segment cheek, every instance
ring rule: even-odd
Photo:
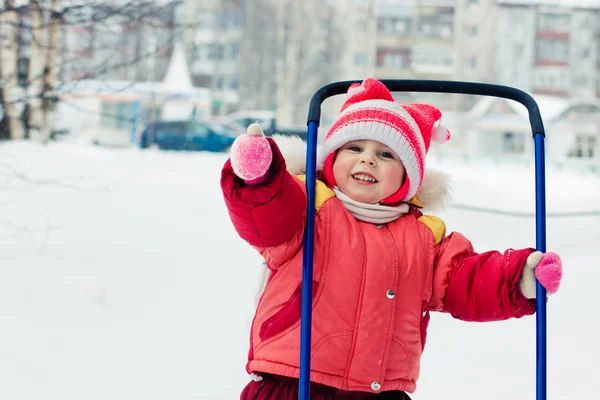
[[[389,189],[395,191],[399,190],[403,183],[404,171],[394,166],[395,167],[387,168],[383,171],[383,175],[388,185]]]
[[[338,179],[342,178],[349,173],[351,167],[351,163],[347,158],[343,157],[337,157],[333,165],[332,170],[334,177],[338,183]]]

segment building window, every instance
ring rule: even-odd
[[[477,58],[475,57],[469,57],[465,59],[465,65],[467,69],[472,71],[477,69]]]
[[[354,31],[358,33],[365,33],[367,30],[367,22],[364,20],[359,20],[354,22]]]
[[[240,44],[238,43],[234,43],[231,45],[230,56],[232,60],[237,60],[239,55],[240,49]]]
[[[538,39],[536,43],[536,65],[568,65],[569,55],[569,43],[568,39]]]
[[[195,59],[198,60],[209,60],[211,56],[211,49],[210,45],[196,45],[194,51]]]
[[[570,24],[571,20],[569,14],[543,13],[539,13],[537,21],[537,27],[538,31],[563,32],[569,33],[570,29]]]
[[[598,145],[597,138],[596,136],[588,136],[588,157],[590,158],[594,158],[596,154],[596,149]]]
[[[389,35],[401,37],[405,37],[410,36],[411,30],[411,22],[409,19],[405,19],[393,17],[379,17],[377,21],[377,29],[378,33],[385,35]]]
[[[448,49],[434,48],[429,48],[427,49],[415,47],[411,55],[412,63],[413,68],[432,68],[439,69],[441,68],[445,71],[449,71],[454,65],[453,54]]]
[[[573,78],[574,84],[574,86],[582,88],[586,88],[588,86],[588,82],[587,77],[583,76],[581,76]]]
[[[224,82],[224,78],[221,76],[217,76],[215,80],[215,85],[216,89],[221,90],[223,89]]]
[[[331,32],[332,21],[331,18],[324,18],[319,21],[320,31],[324,34],[329,35]]]
[[[354,56],[354,65],[357,66],[366,66],[368,62],[368,58],[366,53],[355,53]]]
[[[201,30],[211,30],[216,28],[219,17],[218,17],[217,13],[210,11],[199,9],[196,18],[196,26]]]
[[[241,14],[233,12],[225,12],[218,15],[218,24],[220,29],[225,30],[233,30],[241,28],[241,20],[242,22]]]
[[[410,53],[409,49],[400,49],[378,48],[377,51],[377,67],[392,68],[402,69],[403,68],[408,68],[410,64]]]
[[[568,92],[570,84],[569,72],[547,71],[540,69],[536,74],[534,80],[535,85],[534,90],[537,93],[541,94],[562,95],[566,95]]]
[[[515,43],[513,48],[515,57],[516,56],[519,57],[523,54],[524,50],[524,43]]]
[[[421,18],[419,19],[418,32],[423,37],[441,39],[451,39],[453,35],[454,23],[454,7],[423,7],[421,10]]]
[[[598,152],[597,150],[598,142],[597,137],[595,136],[578,135],[575,137],[575,141],[571,149],[568,154],[568,156],[578,158],[594,158]]]
[[[225,52],[225,46],[222,44],[213,44],[212,50],[211,59],[219,60],[223,60],[225,57],[224,58]]]
[[[101,126],[106,128],[129,129],[132,124],[132,103],[126,102],[111,102],[103,101],[101,107]]]
[[[477,37],[478,35],[478,26],[474,25],[466,25],[465,24],[464,29],[466,36],[473,37]]]
[[[229,86],[231,90],[237,91],[239,87],[238,77],[233,77],[230,79],[230,83]]]
[[[580,53],[580,57],[583,59],[586,59],[590,57],[590,48],[588,47],[584,47],[586,48],[581,49]]]
[[[513,132],[504,132],[503,137],[503,153],[515,153],[520,154],[524,152],[524,137],[522,134],[518,134]]]

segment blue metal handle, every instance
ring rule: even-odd
[[[309,106],[308,121],[306,181],[307,193],[307,218],[305,230],[303,255],[300,363],[299,400],[310,400],[310,360],[312,309],[312,288],[314,220],[316,171],[316,156],[317,134],[321,111],[321,103],[329,97],[345,93],[352,83],[361,83],[360,80],[335,82],[322,87],[314,95]],[[421,92],[466,94],[488,96],[510,99],[519,102],[527,108],[534,140],[535,154],[536,216],[536,249],[542,252],[546,252],[546,224],[545,189],[544,126],[537,103],[528,93],[512,87],[490,84],[470,82],[430,80],[381,80],[392,92]],[[536,294],[536,400],[546,400],[547,395],[546,362],[546,291],[537,281]]]
[[[536,288],[536,398],[538,400],[546,400],[547,396],[547,366],[546,357],[547,353],[546,328],[546,290],[538,281]],[[544,134],[535,133],[534,138],[535,164],[536,200],[536,250],[546,253],[546,207],[545,184],[545,159]]]
[[[300,361],[299,392],[299,399],[304,399],[308,400],[310,397],[310,366],[311,344],[312,304],[312,280],[313,274],[314,232],[316,169],[316,153],[318,130],[318,121],[308,121],[307,149],[306,174],[307,199],[306,224],[304,234],[304,242],[302,280],[302,292],[301,297],[302,301],[301,322]]]

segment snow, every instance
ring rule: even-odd
[[[259,278],[261,258],[232,230],[219,187],[220,168],[227,157],[223,154],[162,152],[131,149],[112,150],[53,143],[48,146],[19,142],[0,144],[0,398],[15,400],[235,399],[249,379],[244,370],[248,347],[248,335]],[[535,317],[485,324],[457,322],[446,315],[433,314],[422,365],[422,373],[414,399],[533,399],[535,395]],[[561,290],[548,303],[548,374],[549,400],[597,398],[595,380],[600,372],[597,333],[599,326],[592,294],[597,292],[600,230],[600,216],[548,218],[548,249],[559,252],[565,264],[565,278]],[[533,211],[532,165],[511,165],[479,162],[474,164],[431,158],[431,164],[453,174],[455,202],[507,210]],[[512,218],[451,208],[439,214],[451,230],[459,230],[472,239],[477,250],[534,245],[535,232],[534,217]],[[600,207],[600,178],[592,174],[548,167],[548,212],[591,211]]]

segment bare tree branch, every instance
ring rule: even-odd
[[[23,127],[26,136],[31,129],[39,131],[46,128],[50,113],[59,100],[58,93],[66,87],[73,88],[81,81],[105,78],[110,74],[121,74],[140,77],[147,73],[142,69],[128,70],[141,63],[157,57],[162,60],[168,58],[173,42],[179,38],[179,33],[193,26],[174,21],[174,9],[182,4],[182,0],[175,0],[165,3],[151,0],[68,2],[61,0],[30,0],[29,4],[16,6],[14,0],[6,0],[0,10],[0,30],[2,43],[0,70],[0,107],[4,112],[4,117],[0,124],[0,139],[3,131],[20,138]],[[162,38],[156,51],[142,51],[139,45],[141,38],[150,36]],[[73,35],[71,29],[80,29],[88,38],[78,39],[83,47],[72,48],[63,35]],[[133,44],[135,48],[133,56],[125,57],[117,52]],[[30,48],[28,59],[23,59],[20,48]],[[128,29],[137,39],[130,43],[131,33],[123,35],[123,29]],[[166,61],[160,61],[159,68],[166,68]],[[27,77],[23,79],[24,67],[28,70]],[[21,69],[16,68],[15,63],[22,63]],[[63,37],[59,41],[57,27]]]

